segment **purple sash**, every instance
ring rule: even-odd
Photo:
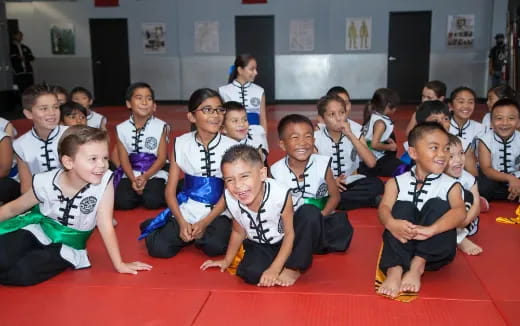
[[[145,153],[139,152],[141,153],[133,153],[129,154],[129,158],[132,168],[132,170],[141,172],[142,173],[146,172],[153,164],[157,159],[156,155],[149,153]],[[114,171],[114,177],[113,179],[114,187],[116,190],[119,183],[124,175],[124,172],[121,166]]]

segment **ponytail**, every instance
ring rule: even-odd
[[[228,82],[229,83],[230,83],[237,78],[238,74],[238,68],[244,68],[248,65],[251,60],[255,60],[255,59],[252,55],[248,54],[242,54],[236,56],[233,66],[231,66],[228,75],[229,75]]]

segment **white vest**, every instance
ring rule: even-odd
[[[455,179],[460,182],[464,190],[470,191],[474,184],[475,186],[476,182],[476,178],[471,174],[465,170],[463,170],[462,173],[461,177]]]
[[[511,174],[520,177],[520,132],[515,130],[514,134],[509,139],[505,141],[494,132],[492,131],[486,133],[478,139],[487,147],[490,152],[492,165],[493,169],[505,173]]]
[[[10,122],[10,121],[5,119],[1,117],[0,118],[0,131],[6,132],[8,126]],[[18,134],[16,129],[14,128],[13,127],[14,133],[13,138],[17,137]]]
[[[374,128],[375,123],[380,120],[385,124],[385,129],[381,137],[380,142],[383,143],[389,139],[393,132],[394,125],[392,120],[388,116],[381,114],[377,112],[371,113],[371,116],[368,125],[363,126],[363,131],[366,140],[371,142],[372,140]],[[373,149],[371,145],[370,147],[377,160],[385,155],[385,151],[381,151]]]
[[[164,131],[166,130],[167,126],[165,122],[152,116],[146,122],[142,128],[137,129],[135,125],[132,117],[116,126],[116,130],[118,138],[125,148],[128,154],[133,153],[149,153],[158,156],[158,151],[161,138]],[[152,178],[159,178],[167,180],[168,176],[168,172],[160,169]],[[134,171],[134,175],[137,176],[142,173],[138,171]]]
[[[100,184],[87,184],[71,198],[65,197],[60,189],[59,178],[63,172],[62,168],[57,170],[36,174],[33,179],[33,190],[36,197],[40,202],[39,207],[42,214],[57,221],[61,224],[80,231],[88,231],[93,230],[96,225],[97,210],[108,184],[112,178],[112,171],[106,171],[101,180]],[[90,262],[87,255],[87,250],[78,250],[63,244],[60,254],[63,258],[73,264],[76,269],[90,267]],[[36,224],[32,224],[23,228],[34,234],[38,241],[45,245],[51,244],[51,240],[43,231],[40,225]]]
[[[27,164],[32,175],[42,172],[50,171],[61,167],[57,149],[59,141],[62,135],[68,127],[59,125],[51,131],[46,141],[42,139],[36,134],[34,128],[13,141],[13,148],[18,157]]]
[[[103,121],[106,121],[106,117],[94,111],[90,110],[90,114],[86,117],[87,123],[88,126],[96,128],[101,128]]]
[[[264,195],[258,212],[251,211],[247,206],[242,204],[225,189],[225,197],[227,208],[233,217],[242,227],[245,231],[249,240],[262,244],[275,244],[281,241],[284,235],[284,228],[283,221],[281,216],[285,206],[289,192],[288,188],[272,179],[267,178],[264,183]]]
[[[328,156],[332,158],[332,164],[331,166],[334,177],[337,177],[343,174],[347,177],[355,173],[359,166],[360,158],[355,147],[349,139],[342,133],[338,142],[336,144],[329,134],[327,128],[324,128],[314,132],[315,142],[315,146],[318,151],[318,154]]]
[[[241,103],[246,109],[247,113],[253,113],[260,114],[261,104],[262,98],[264,94],[264,89],[261,87],[251,82],[241,85],[236,79],[234,81],[226,85],[219,87],[218,91],[224,102],[235,101]]]
[[[266,138],[266,134],[264,128],[260,125],[250,125],[249,127],[247,136],[244,139],[240,140],[240,143],[249,145],[257,149],[262,149],[267,153],[269,152],[267,139]]]
[[[271,174],[276,181],[281,183],[290,188],[293,201],[293,206],[295,211],[302,205],[304,204],[304,198],[322,198],[328,196],[328,187],[325,179],[327,171],[331,164],[331,157],[316,154],[312,154],[309,159],[303,173],[303,181],[298,181],[297,177],[289,167],[287,156],[275,163],[271,167]]]
[[[482,123],[487,129],[487,130],[491,130],[492,129],[491,124],[491,113],[489,112],[483,116],[481,124]]]
[[[426,202],[433,198],[439,198],[444,201],[448,201],[448,194],[455,184],[459,183],[456,179],[444,174],[431,174],[426,177],[423,185],[420,190],[415,190],[419,188],[415,174],[416,167],[414,166],[411,171],[405,173],[395,177],[398,193],[397,200],[411,202],[420,210]]]
[[[473,120],[468,120],[460,129],[454,119],[452,118],[450,121],[450,126],[449,133],[460,137],[468,143],[473,146],[478,138],[486,132],[485,126],[480,123]]]
[[[186,174],[194,176],[213,177],[222,178],[222,173],[220,167],[222,157],[226,150],[230,147],[237,144],[236,141],[219,133],[212,139],[208,145],[207,151],[204,146],[196,137],[196,131],[192,131],[184,134],[176,138],[174,145],[175,160],[180,169]],[[187,202],[183,203],[179,207],[185,220],[190,223],[195,223],[206,217],[212,209],[211,205],[195,201],[190,198]]]
[[[11,170],[9,174],[9,177],[14,180],[19,181],[19,176],[17,172],[15,175],[10,175],[13,170],[16,166],[16,159],[13,154],[13,161],[11,165]],[[7,136],[7,138],[11,138],[10,136],[6,134],[3,130],[0,130],[0,144]]]

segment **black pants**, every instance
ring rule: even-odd
[[[153,231],[145,238],[146,247],[150,256],[162,258],[169,258],[175,256],[181,249],[193,242],[197,248],[202,250],[207,256],[216,256],[225,254],[226,252],[231,232],[231,220],[226,216],[222,215],[215,218],[207,227],[202,238],[189,242],[184,242],[180,237],[180,226],[174,217],[170,217],[169,221],[161,228]],[[140,228],[142,232],[146,228],[153,218],[141,223]]]
[[[378,201],[377,197],[382,195],[384,191],[384,184],[378,177],[367,177],[346,185],[347,190],[340,193],[341,197],[340,203],[338,205],[337,209],[342,210],[351,210],[363,207],[375,207],[378,205]]]
[[[489,179],[482,171],[479,171],[478,182],[478,189],[481,196],[485,198],[489,201],[496,200],[507,200],[509,193],[508,188],[508,184],[504,182],[500,182]]]
[[[387,229],[383,233],[383,239],[384,245],[380,263],[380,268],[385,274],[388,268],[396,266],[401,266],[405,272],[410,269],[411,260],[416,256],[426,259],[426,270],[436,270],[449,263],[454,259],[456,252],[456,230],[452,229],[434,236],[425,240],[411,240],[404,244],[397,239]],[[420,212],[411,202],[400,201],[396,201],[392,209],[392,216],[397,219],[407,220],[417,225],[428,226],[434,223],[450,209],[448,202],[437,198],[428,200]]]
[[[471,191],[464,189],[463,191],[463,195],[466,211],[467,212],[470,210],[473,205],[474,197]],[[465,227],[468,232],[468,236],[471,236],[477,233],[479,228],[479,217],[477,216],[476,218],[467,225]]]
[[[116,209],[127,210],[135,208],[141,204],[142,204],[144,208],[151,209],[155,209],[167,206],[166,205],[164,191],[165,193],[165,180],[160,178],[152,178],[147,181],[142,195],[137,194],[132,187],[130,179],[126,178],[122,178],[116,189],[114,200]]]
[[[27,286],[37,284],[47,280],[59,274],[68,268],[73,267],[72,264],[65,260],[60,256],[61,244],[53,244],[45,246],[39,242],[31,232],[22,229],[9,233],[0,236],[0,284],[7,285]]]
[[[5,178],[0,178],[0,204],[2,203],[6,203],[15,199],[19,197],[20,195],[20,184],[16,181],[8,177],[3,177]]]
[[[367,176],[375,177],[379,176],[386,177],[391,177],[398,168],[399,166],[405,164],[397,158],[395,154],[397,152],[387,152],[385,155],[377,160],[375,167],[369,168],[364,162],[360,162],[360,165],[358,170],[360,174],[363,174]]]
[[[308,210],[303,207],[310,206],[320,211],[312,205],[304,205],[294,214],[293,223],[295,237],[291,254],[285,263],[285,267],[296,270],[303,271],[307,270],[312,264],[312,255],[315,248],[320,246],[320,233],[315,231],[321,229],[321,215],[313,214],[312,209]],[[275,244],[262,244],[246,239],[243,243],[245,253],[243,258],[237,269],[237,275],[242,278],[246,282],[252,284],[258,284],[262,274],[272,263],[276,257],[280,249],[282,242]]]

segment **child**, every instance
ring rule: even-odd
[[[55,85],[51,87],[52,91],[56,96],[58,100],[58,102],[60,106],[65,103],[68,102],[68,93],[66,89],[60,86],[56,85]]]
[[[247,144],[257,149],[262,157],[264,162],[266,162],[268,153],[269,150],[265,131],[261,125],[249,125],[246,111],[243,105],[238,102],[232,101],[227,101],[223,106],[226,110],[222,129],[222,133],[231,138],[243,144]]]
[[[475,143],[479,136],[485,133],[486,129],[482,124],[473,120],[469,120],[474,111],[476,98],[475,92],[470,88],[462,86],[453,90],[450,96],[450,104],[452,111],[452,117],[450,121],[450,126],[449,133],[460,137],[472,146],[472,150],[476,148]]]
[[[478,231],[479,219],[478,215],[480,211],[480,197],[475,177],[464,170],[465,154],[462,145],[461,139],[456,136],[449,134],[450,157],[448,163],[444,172],[448,175],[456,179],[460,182],[464,192],[463,196],[466,206],[467,213],[461,227],[457,228],[457,240],[458,248],[467,255],[478,255],[483,252],[482,248],[466,237],[473,235]]]
[[[91,105],[92,107],[93,101],[93,97],[90,91],[83,87],[78,86],[72,89],[70,95],[72,101],[80,104],[87,109],[87,125],[92,127],[99,128],[106,130],[107,121],[106,117],[92,110]]]
[[[167,157],[167,123],[153,116],[156,108],[154,93],[150,85],[141,82],[137,82],[129,86],[125,95],[127,108],[131,110],[130,118],[116,126],[117,144],[121,166],[115,173],[114,182],[116,191],[115,198],[115,209],[132,209],[141,204],[148,209],[155,209],[165,206],[164,192],[165,188],[165,183],[168,178],[168,172],[164,168]]]
[[[33,121],[33,128],[15,140],[13,144],[13,148],[16,156],[21,186],[21,192],[24,193],[30,189],[33,175],[42,172],[50,171],[61,167],[57,149],[59,140],[67,127],[58,125],[60,116],[59,108],[56,96],[48,85],[44,84],[36,84],[23,91],[22,98],[23,112],[26,117]]]
[[[456,227],[460,225],[466,215],[462,198],[462,189],[459,182],[443,173],[449,158],[449,144],[447,132],[438,124],[426,122],[413,128],[408,137],[410,155],[416,163],[412,170],[387,181],[384,194],[378,211],[380,221],[386,229],[383,234],[383,247],[378,268],[387,276],[377,290],[379,294],[395,298],[402,292],[419,292],[423,270],[436,270],[452,261],[456,252]]]
[[[228,84],[220,87],[218,91],[224,102],[231,101],[236,101],[241,103],[246,108],[249,124],[254,125],[260,124],[267,132],[268,128],[267,122],[264,89],[253,82],[258,73],[257,70],[257,61],[252,55],[246,54],[236,56],[234,64],[231,68]]]
[[[394,126],[390,116],[395,113],[399,100],[398,94],[393,90],[386,88],[376,90],[369,104],[365,107],[364,114],[363,132],[368,145],[376,157],[377,161],[375,167],[369,167],[363,162],[360,163],[359,173],[369,176],[392,176],[400,167],[402,163],[396,156],[397,147],[393,130]]]
[[[350,116],[352,105],[350,98],[350,94],[348,92],[344,87],[340,86],[334,86],[328,90],[326,94],[327,96],[332,95],[338,96],[345,101],[346,120],[344,120],[350,124],[350,128],[355,135],[362,133],[362,125],[355,121],[350,119]],[[318,114],[317,118],[318,122],[316,129],[317,130],[325,127],[322,117]]]
[[[218,267],[223,271],[232,263],[242,243],[246,252],[237,269],[237,274],[248,283],[263,286],[289,286],[294,284],[302,272],[308,269],[312,262],[312,244],[319,239],[313,237],[312,228],[319,228],[320,222],[316,215],[315,219],[293,217],[292,202],[288,188],[267,177],[267,171],[258,152],[253,147],[243,144],[233,146],[227,150],[222,159],[221,163],[224,182],[226,187],[225,194],[226,205],[233,217],[233,225],[228,247],[225,258],[217,261],[208,260],[202,264],[201,269],[204,270],[210,267]]]
[[[446,94],[446,85],[441,81],[437,80],[433,80],[426,83],[422,90],[421,102],[431,101],[435,100],[439,101],[444,102]],[[418,122],[416,119],[416,112],[414,112],[412,116],[406,129],[406,135],[408,135],[411,130]]]
[[[61,140],[59,147],[60,159],[64,168],[35,175],[31,189],[19,198],[0,208],[0,245],[0,284],[9,285],[33,285],[51,278],[69,268],[80,269],[91,266],[86,249],[86,243],[93,230],[97,226],[113,264],[117,272],[136,274],[140,270],[150,270],[151,266],[140,262],[126,263],[122,261],[116,236],[112,225],[113,199],[112,173],[107,171],[108,159],[107,132],[86,126],[75,126],[68,129]],[[30,212],[20,215],[31,208]]]
[[[341,198],[338,209],[349,210],[361,207],[376,207],[384,189],[382,181],[376,177],[368,177],[356,173],[361,160],[369,167],[374,167],[376,163],[376,158],[367,146],[360,128],[353,132],[347,118],[346,104],[342,98],[336,95],[326,95],[320,99],[317,106],[319,115],[324,122],[324,126],[314,133],[316,147],[318,154],[332,157],[332,170]]]
[[[0,130],[0,201],[0,205],[12,201],[20,196],[20,185],[16,179],[17,171],[13,153],[11,137],[4,132]]]
[[[495,103],[500,99],[504,98],[515,99],[516,97],[516,92],[510,86],[506,85],[500,85],[489,89],[487,95],[487,101],[486,103],[489,111],[490,111]],[[491,113],[487,112],[482,119],[482,124],[488,128],[486,129],[491,129]]]
[[[352,238],[353,230],[345,213],[341,212],[334,212],[340,201],[340,195],[331,168],[331,157],[314,154],[314,129],[312,123],[307,117],[295,114],[290,114],[281,119],[278,126],[278,133],[280,140],[280,147],[287,153],[286,157],[273,164],[271,168],[271,173],[274,179],[287,187],[291,188],[292,199],[295,215],[308,219],[318,218],[321,222],[321,228],[314,228],[315,235],[322,240],[314,246],[314,253],[325,253],[335,251],[345,251],[348,247]]]
[[[478,184],[480,194],[489,201],[498,199],[505,200],[516,200],[520,194],[520,151],[520,133],[517,129],[520,123],[518,102],[510,99],[501,99],[494,104],[491,111],[491,127],[493,130],[486,133],[479,138],[479,146],[478,144],[480,170]]]
[[[15,128],[12,123],[8,120],[0,117],[0,131],[2,131],[6,133],[9,136],[14,139],[18,134],[17,130]]]
[[[141,238],[146,238],[146,244],[149,254],[154,257],[168,258],[174,256],[184,247],[194,242],[197,248],[201,249],[209,256],[221,255],[225,253],[231,231],[231,223],[229,218],[222,214],[225,209],[222,175],[220,167],[222,156],[226,150],[237,142],[219,133],[225,113],[219,94],[213,90],[204,88],[195,91],[191,96],[188,103],[188,120],[195,125],[196,130],[182,135],[175,140],[166,192],[166,198],[169,209],[165,210],[154,219],[149,219],[141,224]],[[182,191],[176,196],[177,185],[181,176],[181,172],[185,173]]]
[[[85,107],[78,103],[74,102],[67,102],[60,105],[60,123],[65,126],[82,125],[86,125],[86,120],[87,112]]]

